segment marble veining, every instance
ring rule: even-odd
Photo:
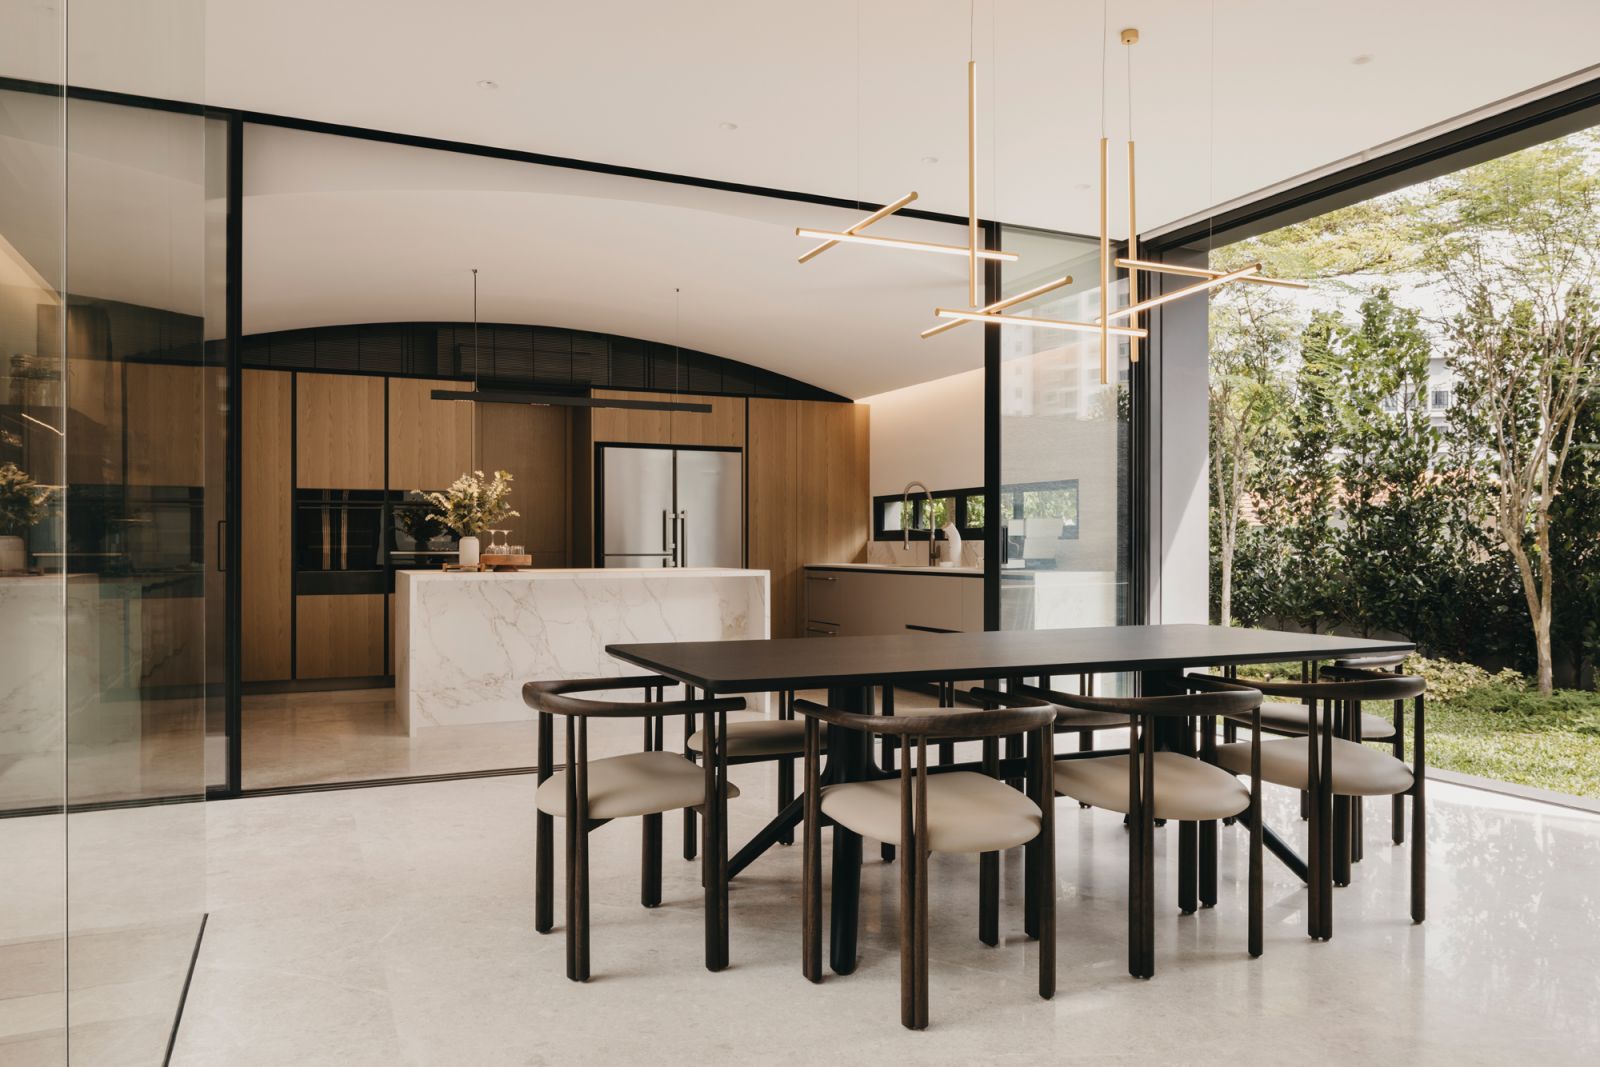
[[[431,726],[528,720],[533,716],[521,699],[521,686],[528,680],[637,673],[605,653],[605,645],[618,642],[763,638],[770,634],[768,571],[693,568],[674,570],[554,570],[492,575],[412,571],[399,573],[396,591],[396,674],[398,707],[410,734]]]

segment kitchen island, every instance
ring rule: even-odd
[[[635,674],[636,670],[614,660],[604,650],[610,643],[765,638],[770,636],[769,573],[764,570],[717,568],[629,568],[532,570],[509,573],[466,573],[413,570],[396,574],[395,647],[396,707],[411,736],[428,727],[529,720],[534,716],[521,699],[521,686],[531,680]]]

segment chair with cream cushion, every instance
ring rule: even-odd
[[[1412,797],[1411,912],[1414,923],[1425,918],[1425,848],[1423,699],[1424,679],[1376,670],[1328,667],[1316,681],[1285,682],[1236,679],[1271,695],[1292,700],[1307,711],[1308,730],[1304,737],[1288,737],[1261,742],[1259,759],[1262,779],[1310,794],[1310,832],[1308,931],[1311,937],[1326,941],[1332,934],[1332,888],[1349,883],[1356,830],[1353,799],[1371,796],[1408,796]],[[1362,744],[1367,729],[1361,705],[1367,701],[1391,703],[1397,707],[1390,753]],[[1217,747],[1218,765],[1241,774],[1253,744],[1238,742]],[[1403,762],[1404,702],[1414,701],[1414,753],[1411,767]],[[1403,836],[1396,828],[1395,843],[1400,844]]]
[[[537,712],[538,756],[536,804],[536,931],[547,934],[553,927],[553,818],[565,819],[567,976],[576,982],[590,978],[588,833],[616,818],[642,817],[644,830],[641,900],[645,907],[657,907],[661,902],[662,812],[680,809],[711,809],[711,798],[737,795],[737,789],[723,778],[720,791],[714,784],[713,768],[703,768],[678,753],[662,751],[665,718],[693,714],[721,717],[746,705],[742,698],[663,702],[665,680],[655,676],[530,682],[523,686],[524,701]],[[635,718],[644,720],[644,751],[590,760],[588,756],[588,723],[593,718]],[[720,918],[714,909],[726,898],[715,880],[707,880],[708,930],[720,925],[722,939],[707,936],[707,967],[715,971],[726,965],[725,902]],[[554,716],[566,719],[566,765],[556,771],[553,759]],[[645,701],[624,702],[576,697],[575,693],[616,692],[643,689]],[[726,820],[716,819],[719,855],[726,853]]]
[[[1246,789],[1231,773],[1195,755],[1209,753],[1218,716],[1240,715],[1256,727],[1262,694],[1246,687],[1218,685],[1215,691],[1145,697],[1111,698],[1025,689],[1070,712],[1119,716],[1133,723],[1128,751],[1057,756],[1054,791],[1090,806],[1123,813],[1129,817],[1129,971],[1135,977],[1148,978],[1154,975],[1154,841],[1156,820],[1176,821],[1180,829],[1179,862],[1180,906],[1187,913],[1206,900],[1199,896],[1202,829],[1208,828],[1214,841],[1216,820],[1244,815],[1249,826],[1248,951],[1252,958],[1261,955],[1263,936],[1262,842],[1259,766]],[[1247,748],[1259,747],[1259,728],[1255,740]],[[1158,749],[1158,732],[1167,747]]]
[[[725,743],[726,762],[729,766],[765,762],[777,762],[776,808],[780,815],[794,799],[794,764],[803,754],[804,724],[795,719],[793,710],[794,692],[781,691],[776,694],[778,701],[777,718],[741,720],[728,723]],[[690,712],[686,716],[684,756],[692,761],[703,757],[705,731],[695,729],[696,715]],[[683,856],[687,861],[696,857],[695,808],[684,808]],[[777,839],[783,844],[793,844],[793,833],[790,829]],[[688,699],[695,699],[695,689],[686,689]]]
[[[901,1016],[905,1027],[924,1030],[928,1023],[928,903],[929,855],[933,852],[993,853],[1037,840],[1046,860],[1039,866],[1037,894],[1042,901],[1039,958],[1039,994],[1048,1000],[1055,993],[1053,811],[996,778],[970,771],[930,769],[928,742],[949,738],[989,741],[1020,733],[1031,737],[1030,793],[1045,795],[1051,790],[1050,732],[1056,709],[1038,700],[1005,698],[1018,706],[887,717],[857,714],[802,700],[794,704],[806,725],[802,972],[813,983],[822,979],[822,900],[821,823],[825,817],[844,830],[900,846]],[[819,780],[822,725],[832,728],[865,731],[898,738],[902,753],[898,776],[825,785]]]

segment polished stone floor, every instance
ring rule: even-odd
[[[565,980],[563,937],[532,932],[532,778],[517,776],[209,803],[209,924],[173,1062],[191,1067],[219,1065],[997,1062],[1556,1064],[1600,1063],[1600,817],[1458,787],[1431,785],[1430,921],[1419,928],[1407,920],[1406,851],[1386,844],[1387,811],[1368,817],[1368,852],[1352,887],[1337,892],[1334,941],[1317,945],[1304,938],[1303,891],[1280,865],[1268,859],[1266,956],[1253,962],[1244,954],[1243,835],[1225,831],[1220,906],[1186,918],[1176,912],[1170,859],[1163,857],[1155,980],[1136,981],[1125,974],[1125,840],[1120,817],[1063,803],[1060,809],[1060,992],[1048,1003],[1034,993],[1037,950],[1020,935],[1019,857],[1007,856],[1002,945],[990,950],[976,941],[976,858],[946,855],[933,861],[931,1029],[918,1035],[898,1026],[896,868],[870,857],[864,869],[861,962],[857,973],[810,986],[799,975],[798,849],[771,851],[732,888],[732,968],[716,975],[704,971],[698,869],[669,851],[662,908],[637,906],[638,822],[624,819],[595,834],[593,981],[580,987]],[[731,805],[734,842],[753,832],[771,809],[771,768],[734,768],[745,794]],[[1292,838],[1302,835],[1291,794],[1274,797],[1268,813]],[[1160,831],[1163,854],[1176,835]]]

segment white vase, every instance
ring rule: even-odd
[[[476,536],[463,536],[459,542],[458,548],[459,552],[458,563],[462,566],[477,566],[480,561],[480,539]]]
[[[0,537],[0,573],[26,571],[27,557],[25,542],[21,536],[8,535]]]

